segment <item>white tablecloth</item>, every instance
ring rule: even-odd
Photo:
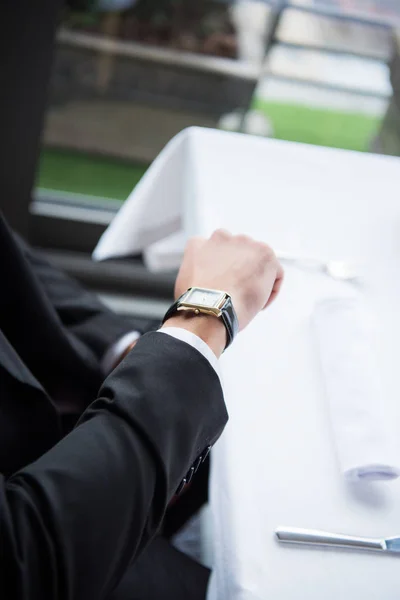
[[[273,537],[277,526],[294,526],[370,536],[400,535],[400,481],[363,486],[346,485],[336,462],[324,388],[309,319],[316,300],[347,293],[347,284],[337,283],[323,275],[288,267],[280,299],[254,321],[222,358],[226,398],[231,420],[213,452],[211,479],[211,508],[214,526],[214,570],[209,587],[209,600],[376,600],[397,598],[400,593],[400,557],[279,546]],[[208,234],[218,226],[257,236],[283,252],[315,257],[353,260],[366,264],[364,290],[371,308],[380,316],[381,326],[378,357],[386,408],[400,440],[400,212],[400,160],[199,129],[189,129],[171,143],[157,161],[104,241],[99,256],[122,239],[121,232],[130,214],[135,215],[136,231],[120,243],[119,252],[127,252],[127,239],[134,249],[160,238],[152,232],[163,210],[166,236],[183,227],[186,235],[197,233]]]
[[[400,534],[400,482],[351,487],[345,483],[336,462],[323,383],[310,326],[310,315],[317,299],[347,293],[347,285],[292,267],[287,269],[281,298],[243,333],[223,358],[226,399],[231,419],[213,454],[211,481],[211,504],[214,526],[214,569],[209,592],[209,600],[298,600],[340,600],[396,598],[400,592],[400,561],[395,557],[278,546],[272,532],[279,525],[315,528],[371,536]],[[365,292],[372,308],[380,314],[382,326],[378,355],[387,407],[400,440],[400,166],[400,160],[199,130],[192,139],[195,189],[187,201],[184,221],[187,232],[208,234],[218,226],[254,235],[289,253],[359,261],[366,265]]]

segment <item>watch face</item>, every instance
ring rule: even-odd
[[[204,289],[200,288],[193,288],[184,299],[184,303],[193,304],[209,308],[213,308],[218,307],[220,302],[225,295],[225,293],[220,291]]]

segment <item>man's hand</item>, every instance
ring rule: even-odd
[[[217,230],[208,240],[198,237],[192,238],[187,245],[181,267],[175,284],[175,297],[177,298],[189,288],[195,286],[221,290],[230,293],[238,319],[240,330],[244,329],[262,309],[266,308],[275,298],[279,292],[283,278],[283,270],[271,248],[265,244],[243,235],[234,236],[223,230]],[[186,314],[173,316],[164,326],[179,326],[194,332],[205,340],[218,356],[222,354],[226,341],[224,326],[214,317],[196,317]]]

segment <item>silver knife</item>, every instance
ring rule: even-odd
[[[400,537],[381,538],[383,539],[351,536],[331,533],[322,531],[308,529],[290,528],[280,527],[274,531],[279,542],[286,543],[315,545],[334,548],[335,547],[351,549],[395,553],[400,553]]]

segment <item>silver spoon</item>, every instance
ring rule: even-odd
[[[299,268],[321,272],[336,280],[349,281],[353,282],[360,279],[360,275],[355,264],[346,261],[338,260],[328,260],[326,261],[314,258],[298,256],[296,256],[283,252],[277,252],[277,258],[283,262],[289,263],[299,267]]]

